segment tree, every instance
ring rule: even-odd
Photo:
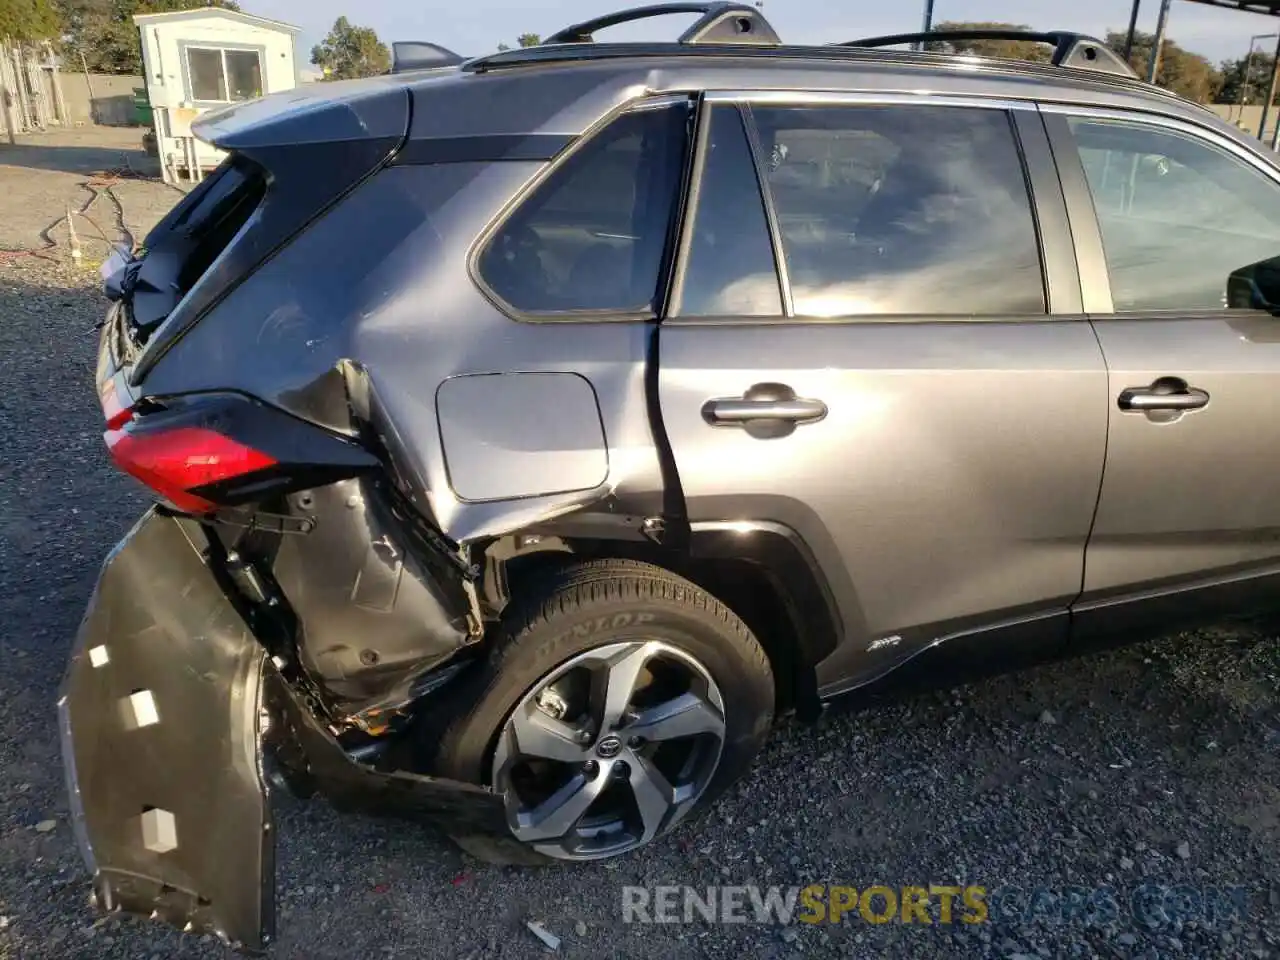
[[[349,79],[379,75],[388,72],[391,66],[391,57],[387,46],[381,42],[373,28],[352,25],[345,17],[339,17],[322,43],[312,48],[311,62],[322,69],[326,80]]]
[[[1211,102],[1218,96],[1223,77],[1206,58],[1181,48],[1175,41],[1165,38],[1156,79],[1158,85],[1182,96],[1200,103]],[[1154,39],[1152,34],[1136,32],[1129,62],[1139,76],[1146,78]],[[1106,37],[1106,45],[1122,56],[1126,37],[1123,31],[1109,31]]]
[[[924,49],[935,52],[962,54],[993,58],[1048,62],[1051,58],[1051,49],[1047,44],[1012,40],[949,40],[927,42]],[[999,22],[948,22],[938,23],[933,29],[940,31],[970,31],[985,30],[1032,31],[1030,26]]]
[[[140,75],[143,71],[139,32],[132,19],[134,15],[192,9],[214,6],[234,10],[240,9],[236,0],[54,0],[63,26],[63,52],[74,65],[82,55],[90,71],[113,74]]]
[[[1262,51],[1256,51],[1251,58],[1246,57],[1223,61],[1219,67],[1222,83],[1216,99],[1218,103],[1235,104],[1259,104],[1265,101],[1275,69],[1275,57]],[[1246,65],[1249,73],[1246,79]]]
[[[517,39],[517,43],[518,47],[523,48],[533,47],[538,45],[542,42],[539,34],[533,33],[523,33]],[[510,46],[504,43],[500,43],[498,47],[498,52],[503,52],[512,49]]]
[[[21,42],[29,42],[53,39],[61,34],[60,20],[51,0],[0,0],[0,39],[7,38]]]

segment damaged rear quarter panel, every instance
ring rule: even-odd
[[[467,255],[485,228],[544,166],[538,160],[393,166],[376,174],[233,292],[173,347],[142,384],[148,395],[203,389],[240,389],[319,424],[351,435],[357,429],[351,413],[366,421],[390,455],[405,491],[446,536],[460,543],[496,536],[603,501],[609,512],[640,517],[661,512],[662,475],[646,403],[645,370],[652,325],[641,323],[522,323],[506,317],[486,299],[467,274]],[[509,373],[573,373],[587,380],[596,395],[607,446],[608,474],[592,488],[484,502],[466,502],[451,489],[435,407],[439,384],[461,375]],[[364,379],[359,390],[351,391],[351,376]]]
[[[346,480],[293,498],[295,511],[316,521],[310,534],[281,537],[271,568],[298,621],[297,652],[307,673],[321,684],[341,714],[392,709],[409,702],[414,679],[442,662],[470,642],[468,615],[470,606],[460,570],[432,548],[412,541],[407,526],[395,517],[375,484],[367,478]]]

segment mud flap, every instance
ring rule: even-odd
[[[150,510],[108,557],[79,630],[58,703],[63,761],[77,842],[92,874],[99,907],[148,915],[191,931],[209,932],[247,949],[262,949],[273,934],[274,839],[261,764],[265,654],[204,564],[202,531],[193,521],[164,515]]]

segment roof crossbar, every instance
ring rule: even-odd
[[[1041,32],[1014,30],[982,29],[978,30],[944,30],[883,36],[844,42],[840,46],[869,48],[963,40],[1002,40],[1036,42],[1052,45],[1054,49],[1051,61],[1054,66],[1106,73],[1136,79],[1137,75],[1130,65],[1101,41],[1090,36],[1064,31]]]
[[[759,9],[746,3],[709,0],[709,2],[676,2],[636,7],[605,15],[564,28],[543,41],[543,44],[592,43],[595,32],[612,26],[665,15],[694,13],[700,15],[697,21],[679,36],[678,42],[684,44],[718,44],[781,45],[781,39]]]

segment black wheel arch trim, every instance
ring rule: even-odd
[[[759,567],[775,586],[783,602],[799,654],[795,678],[796,712],[803,719],[812,719],[821,711],[816,675],[816,666],[836,650],[844,633],[842,619],[832,591],[817,559],[801,535],[786,524],[764,520],[737,520],[733,521],[696,521],[689,524],[688,552],[695,559],[731,559],[749,562]]]

